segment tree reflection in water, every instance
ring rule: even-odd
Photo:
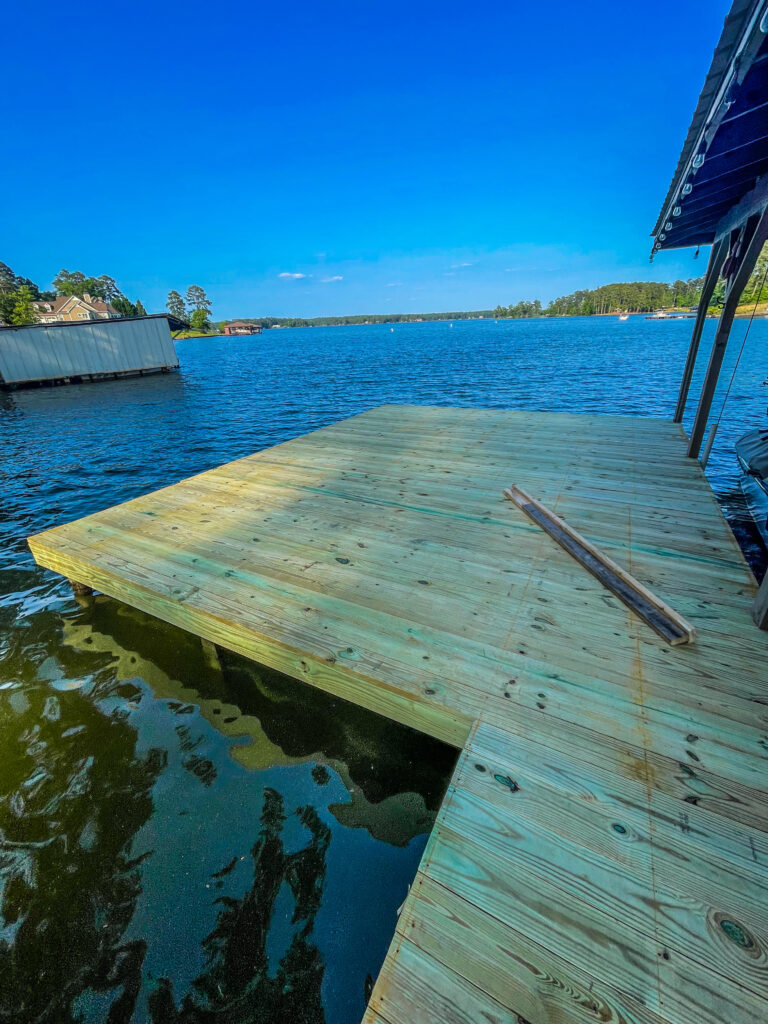
[[[304,807],[295,812],[311,835],[308,845],[293,854],[286,854],[281,834],[285,820],[283,799],[275,790],[267,789],[261,819],[261,832],[252,852],[254,869],[252,886],[241,898],[219,897],[220,908],[215,929],[202,942],[208,957],[206,968],[193,982],[194,993],[185,994],[179,1009],[175,1007],[171,982],[162,978],[158,988],[148,999],[153,1022],[193,1022],[203,1024],[218,1020],[232,1022],[270,1021],[314,1024],[325,1020],[321,996],[324,962],[316,946],[310,939],[323,891],[326,854],[331,837],[330,829],[321,822],[314,808]],[[291,922],[297,925],[288,948],[270,977],[267,941],[269,929],[279,891],[287,882],[296,903]]]
[[[0,1022],[46,1023],[279,1022],[350,1024],[363,1016],[365,975],[376,974],[395,926],[395,912],[412,878],[456,755],[451,750],[374,716],[232,655],[208,658],[198,640],[101,596],[63,618],[49,609],[36,612],[33,632],[9,623],[0,651]]]
[[[117,992],[109,1011],[109,1022],[130,1021],[139,992],[146,941],[123,941],[141,886],[141,865],[148,853],[132,851],[132,839],[153,812],[152,787],[164,765],[164,753],[154,748],[138,756],[135,732],[118,713],[106,714],[100,705],[105,683],[94,680],[87,697],[76,691],[56,693],[38,684],[7,686],[0,695],[0,748],[3,753],[0,786],[0,1021],[79,1021],[72,1002],[84,991]]]

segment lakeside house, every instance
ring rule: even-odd
[[[52,300],[42,300],[33,302],[34,311],[40,323],[50,323],[74,322],[103,319],[115,319],[120,317],[119,313],[110,303],[86,293],[82,296],[59,296]]]
[[[224,326],[222,333],[227,336],[260,334],[263,330],[259,325],[243,321],[233,321]]]

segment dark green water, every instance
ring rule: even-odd
[[[385,401],[670,415],[691,323],[593,320],[434,324],[272,331],[258,338],[181,342],[181,373],[152,378],[0,395],[0,1022],[356,1022],[363,1016],[366,978],[377,975],[456,756],[448,748],[222,651],[218,662],[198,640],[103,597],[77,604],[63,580],[34,566],[24,538],[33,533],[136,496]],[[753,326],[710,466],[711,479],[733,526],[740,530],[743,514],[731,450],[733,439],[763,418],[767,323]],[[745,326],[736,324],[724,387]]]

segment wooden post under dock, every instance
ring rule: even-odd
[[[78,597],[88,597],[93,595],[93,588],[90,586],[72,579],[70,579],[69,582],[74,595]]]

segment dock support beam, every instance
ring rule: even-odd
[[[712,247],[701,295],[697,310],[697,314],[680,388],[673,422],[678,423],[682,422],[691,381],[709,305],[724,262],[728,251],[728,237],[726,236],[715,242]]]
[[[688,448],[688,457],[697,459],[710,412],[731,328],[738,303],[768,235],[768,207],[764,207],[761,213],[751,216],[744,225],[737,239],[731,245],[731,253],[726,264],[726,276],[728,283],[724,305],[716,332],[704,381]]]

